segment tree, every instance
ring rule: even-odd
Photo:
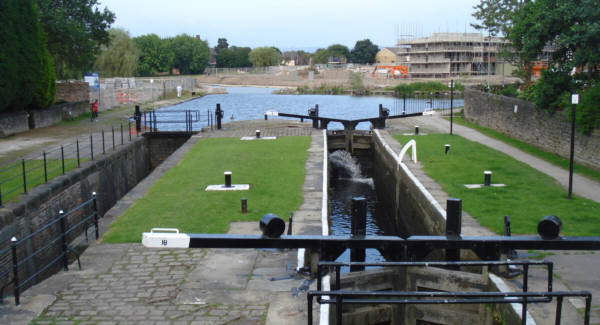
[[[232,46],[232,47],[219,51],[216,58],[217,67],[220,68],[244,67],[248,67],[252,65],[248,57],[251,49],[247,47],[240,47]]]
[[[173,66],[179,70],[183,74],[198,74],[203,72],[209,62],[210,52],[208,45],[206,42],[185,34],[181,34],[170,40],[171,48],[174,55]]]
[[[95,65],[95,70],[105,77],[113,77],[117,76],[128,77],[134,76],[137,67],[138,57],[138,50],[135,43],[130,37],[128,32],[122,29],[111,29],[109,32],[111,41],[109,46],[102,47],[101,51],[96,60]]]
[[[101,12],[98,8],[98,0],[37,0],[40,11],[40,20],[48,37],[47,44],[54,61],[57,75],[60,79],[69,78],[76,78],[80,77],[93,66],[96,54],[99,50],[101,45],[108,45],[109,41],[108,29],[115,19],[115,15],[106,8]]]
[[[150,34],[133,38],[139,55],[136,74],[142,76],[150,76],[155,75],[160,72],[168,72],[173,64],[174,55],[167,40],[163,40],[155,34]]]
[[[216,45],[215,50],[217,53],[218,54],[221,50],[229,48],[227,47],[229,46],[226,38],[220,38],[219,37],[217,47]]]
[[[3,24],[0,30],[0,43],[2,47],[0,54],[0,110],[19,110],[29,107],[47,106],[53,103],[55,92],[55,80],[52,73],[52,60],[48,55],[43,32],[39,23],[39,13],[35,4],[34,0],[2,0],[0,4],[0,20]]]
[[[366,40],[357,41],[354,47],[350,53],[350,60],[355,63],[365,64],[366,63],[371,64],[375,62],[375,56],[379,50],[378,46],[372,43],[369,39],[364,39]]]
[[[249,59],[254,67],[260,67],[273,66],[278,65],[279,61],[279,55],[276,49],[272,47],[259,47],[252,50],[249,54]]]
[[[521,1],[517,0],[481,0],[479,4],[473,7],[476,11],[471,15],[477,20],[482,23],[471,23],[471,26],[478,30],[486,30],[490,35],[495,36],[501,34],[506,35],[513,25],[513,16],[520,6]]]
[[[508,37],[511,41],[514,48],[524,59],[532,61],[542,54],[546,46],[554,47],[550,63],[550,67],[563,71],[570,71],[576,67],[587,67],[589,72],[586,76],[590,78],[595,78],[599,75],[597,67],[600,63],[600,20],[600,8],[596,0],[567,0],[563,1],[547,0],[539,0],[526,3],[516,12],[513,26],[508,33]]]
[[[315,63],[321,64],[325,64],[328,63],[328,62],[330,55],[328,50],[326,49],[318,49],[315,53],[313,57]]]
[[[330,57],[338,58],[340,59],[344,58],[348,58],[350,54],[348,47],[345,46],[340,44],[332,44],[334,45],[330,45],[327,49],[328,52]]]

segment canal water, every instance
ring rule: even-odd
[[[234,121],[259,119],[263,118],[266,111],[273,110],[284,113],[307,115],[307,110],[319,104],[319,116],[346,119],[350,120],[362,118],[377,117],[379,104],[389,109],[391,115],[402,114],[403,109],[407,114],[421,111],[428,107],[439,108],[450,108],[450,99],[436,99],[432,101],[428,99],[397,99],[393,97],[379,96],[322,95],[286,95],[272,94],[277,88],[237,87],[227,87],[228,94],[221,94],[209,95],[179,104],[160,109],[161,113],[171,110],[197,110],[204,116],[209,111],[214,112],[217,103],[221,104],[221,109],[225,111],[222,123]],[[158,129],[169,130],[176,127],[181,128],[181,124],[161,124]],[[344,129],[340,122],[329,123],[328,129]],[[358,125],[357,129],[366,130],[370,129],[370,123],[364,122]],[[455,99],[454,106],[463,106],[463,99]],[[204,126],[199,122],[194,128],[195,130]]]

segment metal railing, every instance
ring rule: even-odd
[[[9,246],[0,251],[0,256],[4,261],[9,254],[12,263],[5,263],[4,270],[0,270],[0,279],[2,283],[0,290],[0,303],[4,296],[4,290],[11,285],[13,290],[16,305],[19,305],[22,288],[35,284],[41,275],[57,263],[62,262],[63,270],[68,271],[69,262],[68,255],[72,254],[77,260],[80,270],[81,264],[76,248],[83,242],[88,242],[88,228],[93,225],[96,241],[99,237],[97,200],[95,191],[91,198],[78,206],[67,212],[60,210],[55,218],[37,230],[19,239],[13,235]],[[85,234],[79,241],[72,243],[81,233]],[[36,247],[36,243],[41,243],[40,247]],[[36,265],[32,271],[31,265]],[[24,273],[25,280],[21,277]]]
[[[11,200],[15,199],[19,194],[27,193],[36,186],[47,183],[52,179],[73,169],[81,167],[81,164],[89,160],[94,160],[100,153],[105,154],[107,150],[116,150],[117,146],[124,145],[125,141],[132,142],[132,124],[130,120],[127,124],[122,123],[116,126],[112,126],[107,131],[103,129],[98,133],[76,138],[70,142],[45,150],[40,153],[33,153],[9,163],[0,166],[0,206]]]
[[[443,115],[446,115],[450,113],[450,107],[453,106],[454,108],[459,107],[464,105],[464,99],[463,95],[455,91],[451,100],[449,89],[447,93],[429,94],[423,94],[407,96],[405,95],[394,100],[394,104],[391,108],[391,115],[413,114],[414,113],[429,111],[435,111],[439,112]]]
[[[212,111],[209,109],[204,112],[197,110],[154,110],[143,112],[141,124],[144,129],[153,132],[171,131],[172,132],[189,132],[189,133],[201,131],[205,127],[213,128],[215,123],[215,117]]]
[[[336,324],[342,324],[342,308],[344,304],[471,304],[494,303],[522,303],[521,317],[522,323],[526,325],[527,303],[550,303],[553,297],[557,299],[555,323],[561,324],[562,304],[564,297],[570,297],[575,296],[584,297],[586,301],[584,323],[589,324],[591,301],[591,295],[588,291],[568,292],[553,292],[553,263],[549,261],[536,261],[524,260],[522,261],[452,261],[384,262],[375,263],[369,262],[334,262],[320,261],[318,264],[317,291],[308,291],[307,297],[308,303],[308,324],[312,324],[312,309],[313,297],[317,297],[318,304],[336,304]],[[523,283],[521,292],[451,292],[429,291],[349,291],[341,290],[341,267],[367,267],[441,267],[455,269],[459,267],[477,267],[522,266]],[[547,292],[528,292],[529,266],[546,266],[547,272]],[[321,275],[324,270],[333,270],[335,276],[334,289],[330,291],[322,291]]]

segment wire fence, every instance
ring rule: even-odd
[[[45,150],[40,153],[35,153],[0,166],[0,207],[7,202],[15,200],[20,194],[26,194],[38,185],[47,183],[54,178],[62,175],[75,168],[81,167],[82,163],[96,159],[100,154],[104,154],[108,151],[114,151],[119,146],[131,142],[134,135],[138,135],[132,125],[131,120],[126,124],[122,123],[89,135],[90,136],[81,136],[59,146]]]
[[[3,301],[5,290],[12,287],[16,305],[20,305],[20,296],[21,292],[56,272],[62,263],[63,270],[68,271],[69,259],[70,255],[77,259],[80,270],[81,264],[77,250],[82,244],[89,241],[88,231],[93,225],[95,238],[99,239],[97,199],[95,191],[89,199],[67,212],[61,210],[45,224],[41,225],[37,230],[20,238],[13,236],[10,241],[0,252],[0,302]]]

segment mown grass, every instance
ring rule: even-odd
[[[600,236],[600,204],[586,199],[574,196],[572,200],[568,199],[566,190],[556,183],[554,179],[504,154],[456,135],[431,134],[426,136],[415,137],[405,136],[395,136],[402,144],[413,138],[417,141],[418,157],[426,173],[438,182],[450,196],[462,199],[463,209],[477,219],[480,224],[499,234],[503,233],[503,215],[511,216],[511,229],[514,234],[536,234],[537,224],[545,215],[557,215],[563,222],[562,234],[572,236]],[[483,170],[492,170],[492,183],[505,183],[507,187],[490,187],[478,189],[467,189],[464,184],[483,184]],[[450,155],[444,155],[444,147],[446,143],[451,145]]]
[[[515,147],[522,151],[526,152],[538,158],[546,161],[554,165],[569,170],[569,160],[555,154],[543,150],[527,143],[517,140],[506,135],[486,128],[467,121],[461,117],[455,117],[454,122],[461,125],[469,127],[478,131],[481,133]],[[580,174],[596,181],[600,182],[600,172],[582,165],[575,163],[574,166],[574,172]]]
[[[0,167],[0,191],[2,204],[15,200],[18,196],[24,192],[24,186],[23,169],[21,161]],[[61,159],[46,159],[46,170],[44,170],[44,164],[43,159],[25,160],[25,171],[27,187],[27,191],[41,184],[45,183],[45,174],[46,172],[48,181],[58,176],[62,175],[62,164]],[[77,159],[70,159],[65,159],[65,173],[77,167]],[[90,159],[86,158],[79,161],[82,163]]]
[[[243,141],[231,138],[214,138],[201,140],[192,148],[178,164],[166,172],[148,191],[144,198],[139,199],[116,220],[112,223],[109,230],[104,236],[105,242],[140,242],[141,234],[155,227],[178,228],[181,232],[194,233],[227,233],[229,223],[235,221],[258,221],[265,213],[274,213],[286,219],[289,213],[296,210],[302,202],[301,191],[305,173],[304,166],[310,141],[310,137],[283,137],[273,141]],[[250,184],[250,191],[226,191],[205,192],[206,185],[224,183],[223,171],[231,171],[233,184]],[[240,206],[241,198],[248,198],[248,214],[242,214]]]

